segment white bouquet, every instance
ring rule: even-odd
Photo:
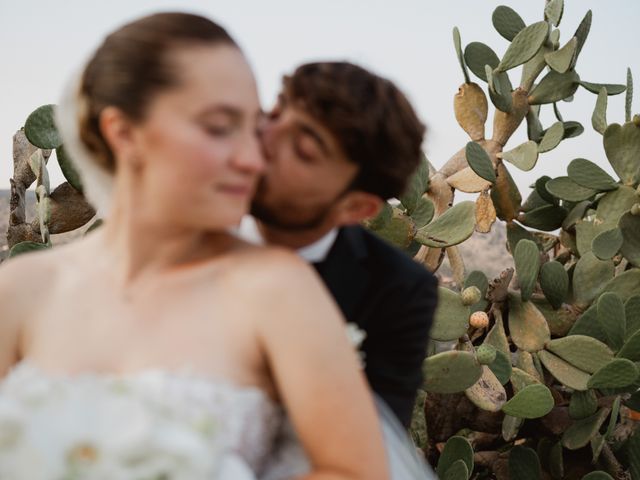
[[[171,399],[144,394],[153,390],[154,375],[132,378],[104,377],[87,375],[69,378],[49,377],[28,368],[18,368],[0,384],[0,480],[215,480],[226,478],[251,480],[255,478],[241,460],[223,452],[216,422],[209,412],[196,406],[185,408],[184,403],[173,405]]]

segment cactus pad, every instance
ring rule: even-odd
[[[450,469],[455,462],[462,460],[467,469],[468,472],[472,472],[474,467],[473,454],[473,449],[471,445],[464,437],[458,436],[454,436],[448,439],[438,461],[436,471],[439,477],[444,475],[446,471]]]
[[[589,373],[593,373],[614,359],[614,355],[607,345],[592,337],[583,335],[571,335],[566,337],[554,339],[547,343],[546,349],[560,357],[579,369]]]
[[[418,230],[415,239],[422,244],[431,247],[438,247],[443,248],[461,243],[470,237],[474,230],[475,226],[475,203],[471,201],[465,201],[455,205],[428,225]]]
[[[433,324],[430,334],[431,338],[438,341],[451,341],[460,337],[465,334],[469,326],[468,322],[469,318],[469,307],[463,304],[461,296],[457,293],[445,287],[438,287],[438,305],[435,312]]]
[[[532,302],[527,301],[523,301],[518,297],[510,294],[509,299],[510,310],[509,315],[509,328],[513,343],[519,348],[526,351],[533,352],[541,350],[550,339],[550,332],[546,320],[542,314]]]
[[[622,358],[616,358],[595,372],[588,383],[588,388],[621,388],[632,384],[637,380],[640,373],[637,366],[630,360]]]
[[[548,371],[561,383],[575,390],[584,391],[588,389],[587,384],[590,378],[589,374],[575,367],[558,357],[542,349],[538,354],[539,359]]]
[[[530,419],[542,417],[550,412],[554,405],[554,400],[550,391],[545,385],[539,384],[533,384],[527,386],[520,391],[502,407],[502,411],[506,414],[517,417]]]
[[[454,393],[461,392],[472,386],[480,379],[482,372],[481,366],[477,361],[473,353],[462,351],[447,351],[428,357],[423,364],[423,370],[425,379],[424,389],[431,392],[438,393]]]
[[[569,278],[567,272],[562,264],[554,260],[544,263],[540,271],[540,285],[545,296],[554,309],[559,309],[565,299],[568,292],[569,282]]]

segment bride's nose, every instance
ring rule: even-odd
[[[232,159],[232,163],[234,167],[247,173],[258,174],[264,170],[265,162],[260,143],[255,135],[247,135],[240,143]]]

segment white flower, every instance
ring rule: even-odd
[[[354,347],[358,352],[360,363],[361,368],[364,368],[366,365],[365,352],[360,350],[362,343],[367,335],[365,331],[361,329],[354,323],[351,322],[346,324],[346,331],[347,337]]]
[[[346,323],[346,329],[347,337],[356,349],[360,348],[362,343],[367,335],[365,331],[361,329],[354,323]]]

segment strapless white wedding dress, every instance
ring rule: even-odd
[[[134,478],[144,470],[160,477],[166,471],[169,479],[248,480],[259,478],[266,464],[284,417],[283,409],[258,388],[241,386],[200,376],[185,370],[178,372],[151,370],[125,375],[82,374],[70,376],[49,374],[29,363],[23,362],[14,367],[0,383],[0,480],[22,478],[33,480],[55,480],[69,476],[69,457],[76,454],[87,475],[76,474],[78,479],[90,478],[116,480]],[[118,462],[104,458],[123,455],[132,457]],[[162,457],[169,456],[175,459],[164,466]],[[123,464],[131,466],[124,469],[114,463]]]
[[[309,464],[282,407],[260,389],[210,378],[184,370],[177,372],[150,370],[124,375],[92,374],[64,375],[50,374],[27,362],[20,362],[0,383],[0,480],[140,480],[144,479],[191,480],[286,480],[308,472]],[[425,479],[434,478],[417,455],[406,434],[386,407],[378,403],[393,480]]]

